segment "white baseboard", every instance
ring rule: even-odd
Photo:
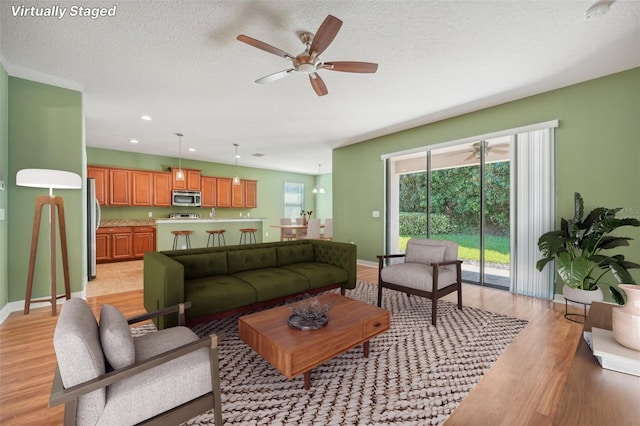
[[[375,262],[357,259],[357,264],[360,265],[364,266],[373,267],[377,268],[379,266],[378,262]]]
[[[11,313],[19,311],[21,312],[24,310],[25,300],[16,301],[7,303],[0,311],[0,324],[3,324],[6,319],[8,318]],[[43,307],[51,307],[51,304],[48,302],[39,302],[30,304],[30,310]],[[86,291],[84,290],[80,292],[75,292],[71,294],[71,298],[79,298],[86,299]],[[57,303],[58,307],[58,313],[60,305],[64,304],[66,299],[58,299]]]

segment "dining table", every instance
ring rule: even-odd
[[[309,226],[305,224],[289,224],[287,225],[271,225],[271,227],[275,228],[279,228],[281,231],[281,236],[280,240],[282,241],[284,240],[283,235],[284,237],[284,230],[293,230],[295,235],[295,239],[299,239],[300,233],[299,235],[300,230],[306,230]],[[321,229],[324,228],[324,224],[321,224],[320,227]]]

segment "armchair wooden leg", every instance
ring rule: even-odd
[[[214,405],[214,422],[216,426],[221,426],[223,423],[221,408],[221,392],[219,366],[219,357],[217,343],[218,345],[218,337],[215,335],[211,335],[210,363],[211,373],[211,380]]]
[[[382,293],[382,286],[379,281],[378,286],[377,302],[377,306],[380,307],[381,307]]]

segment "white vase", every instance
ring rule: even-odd
[[[566,285],[564,285],[563,290],[563,294],[566,299],[570,301],[581,303],[589,305],[593,302],[597,302],[602,301],[604,297],[601,289],[598,287],[594,290],[585,290],[577,288],[573,288]]]
[[[618,287],[624,290],[627,296],[627,301],[624,306],[618,307],[614,307],[612,311],[612,328],[614,339],[619,343],[624,346],[635,350],[640,351],[640,286],[627,284],[620,284]]]

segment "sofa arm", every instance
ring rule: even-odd
[[[314,245],[314,259],[316,262],[330,264],[344,269],[347,273],[347,282],[341,286],[345,289],[353,289],[356,287],[357,275],[357,248],[355,244],[351,244],[338,242],[317,240],[308,240]]]
[[[182,264],[159,252],[145,252],[144,257],[144,306],[147,312],[152,312],[185,302],[184,301],[184,268]],[[165,316],[153,319],[158,329],[163,329],[178,324],[176,316]]]

